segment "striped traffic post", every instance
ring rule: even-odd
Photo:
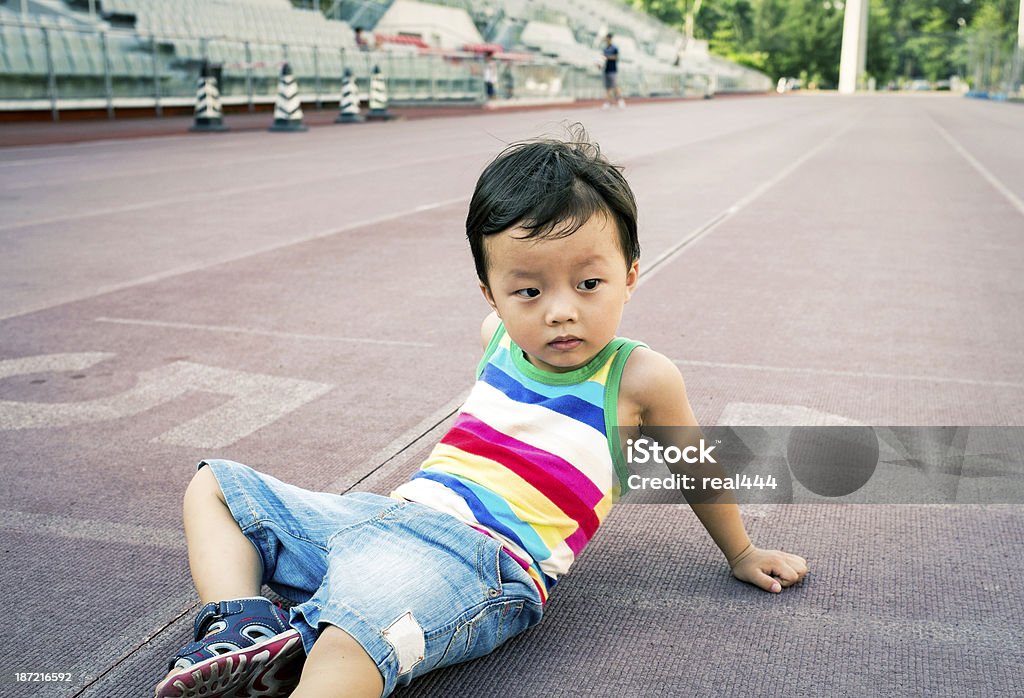
[[[303,114],[298,93],[298,86],[289,63],[283,63],[279,86],[275,104],[274,121],[269,130],[280,132],[293,132],[306,131],[307,129],[303,122]]]
[[[196,102],[194,112],[194,124],[189,130],[195,132],[206,132],[225,131],[229,128],[223,124],[223,114],[217,80],[209,63],[204,61],[197,84]]]
[[[388,111],[387,85],[386,80],[381,71],[379,65],[375,65],[372,74],[370,83],[369,104],[369,110],[366,117],[369,120],[388,120],[394,118],[394,115]]]
[[[339,113],[334,123],[362,123],[364,120],[360,113],[359,101],[356,80],[350,68],[345,68],[342,80],[342,87]]]

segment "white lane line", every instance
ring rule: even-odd
[[[5,189],[9,191],[20,191],[37,188],[76,185],[85,182],[93,183],[98,181],[109,182],[116,179],[125,179],[153,175],[164,175],[174,172],[195,170],[195,162],[186,165],[171,167],[161,167],[136,170],[117,175],[111,175],[103,176],[102,180],[94,176],[83,179],[70,179],[51,181],[40,181],[18,182],[5,184]],[[243,158],[230,162],[233,165],[261,163],[265,161],[284,160],[294,160],[296,156],[292,153],[261,156],[257,158]],[[66,160],[78,159],[80,158],[54,158]]]
[[[60,693],[50,694],[67,698],[81,698],[86,695],[96,697],[112,696],[111,686],[121,686],[115,681],[124,674],[115,674],[114,682],[105,682],[108,688],[101,692],[96,689],[90,690],[99,681],[105,679],[114,671],[144,648],[150,649],[150,642],[171,628],[184,640],[192,630],[191,618],[198,612],[200,604],[194,601],[194,591],[182,587],[155,603],[151,602],[141,607],[146,610],[133,614],[114,632],[91,638],[89,650],[69,671],[81,685],[65,684]],[[158,668],[165,657],[154,658],[154,665]],[[154,674],[152,684],[159,680],[159,676]],[[95,657],[108,658],[98,662]],[[46,694],[36,693],[40,697]]]
[[[852,128],[852,123],[848,125],[830,136],[807,152],[782,169],[774,176],[763,182],[748,194],[731,205],[694,230],[663,252],[651,263],[642,269],[638,286],[652,277],[682,253],[690,245],[696,242],[714,230],[724,222],[754,201],[828,146],[844,135]]]
[[[1024,202],[1018,197],[972,155],[944,128],[932,118],[932,124],[953,149],[978,171],[997,191],[1003,195],[1020,214],[1024,216]]]
[[[47,164],[77,159],[72,156],[61,156],[59,157],[47,157],[35,158],[16,160],[0,161],[0,167],[27,165],[38,164]]]
[[[38,305],[13,310],[7,313],[0,313],[0,321],[64,305],[70,303],[90,299],[109,293],[136,287],[168,278],[250,258],[255,256],[343,233],[355,229],[371,226],[417,214],[415,209],[403,211],[354,222],[301,237],[253,249],[239,255],[229,255],[196,263],[185,265],[124,282],[105,286],[85,292],[71,295],[57,300],[43,302]],[[438,207],[468,202],[469,195],[438,202]]]
[[[983,387],[994,387],[1024,389],[1024,383],[1017,382],[945,377],[941,376],[894,374],[792,367],[784,367],[750,364],[687,360],[673,360],[674,364],[681,365],[781,373],[792,373],[839,377],[846,377],[900,381],[911,381],[935,383],[959,384]]]
[[[329,175],[319,174],[314,176],[290,178],[284,185],[278,181],[206,191],[194,194],[156,199],[135,203],[24,221],[18,221],[0,226],[0,231],[32,227],[49,224],[149,209],[167,205],[189,203],[211,199],[220,199],[227,196],[269,190],[280,190],[283,186],[293,187],[299,185],[331,181],[391,170],[466,158],[492,152],[481,150],[441,157],[422,158],[400,162],[393,162],[350,172],[340,167],[338,173]]]
[[[93,321],[114,324],[217,332],[221,333],[255,335],[295,340],[302,340],[357,343],[424,348],[432,348],[435,344],[422,342],[354,337],[344,337],[285,332],[224,325],[208,325],[191,323],[123,318],[97,317]]]
[[[372,466],[361,476],[350,472],[336,479],[324,489],[328,492],[348,492],[376,474],[401,453],[413,447],[440,424],[455,414],[465,401],[469,393],[468,389],[453,398],[419,422],[402,433],[366,461]]]
[[[144,545],[175,549],[185,549],[184,535],[180,529],[169,529],[138,525],[54,515],[8,510],[0,510],[0,529],[7,531],[36,537],[42,534],[74,539],[81,539],[126,545]]]
[[[109,182],[118,180],[158,174],[165,175],[176,172],[189,172],[196,168],[195,157],[206,155],[213,150],[240,149],[240,143],[231,142],[227,143],[205,145],[201,148],[189,149],[175,149],[174,155],[187,156],[188,160],[172,166],[165,164],[161,166],[134,170],[128,169],[112,169],[82,177],[61,178],[44,181],[17,182],[5,183],[7,190],[24,190],[38,188],[60,186],[71,186],[100,181]],[[267,161],[286,160],[303,161],[310,157],[323,155],[324,151],[322,146],[315,149],[307,148],[292,150],[286,153],[268,153],[249,157],[231,158],[230,163],[233,167],[242,164],[257,164]],[[90,154],[80,154],[72,156],[16,160],[4,162],[0,161],[0,168],[7,164],[28,165],[37,163],[46,164],[57,161],[68,160],[75,161],[84,165],[89,164],[102,170],[104,163],[97,163],[94,159],[90,161],[85,158]],[[434,145],[453,140],[465,140],[463,135],[456,138],[431,138]],[[365,159],[365,153],[349,153],[357,160]],[[411,141],[391,145],[398,147],[409,145]],[[357,175],[362,173],[349,168],[349,174]],[[162,153],[150,153],[150,161]]]

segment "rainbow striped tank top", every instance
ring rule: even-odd
[[[617,408],[620,378],[630,352],[642,344],[618,337],[586,365],[567,373],[547,372],[532,365],[499,324],[477,369],[477,381],[451,428],[411,479],[391,493],[393,497],[418,502],[449,514],[501,541],[506,551],[532,576],[543,600],[593,536],[626,485],[627,472],[618,439]]]

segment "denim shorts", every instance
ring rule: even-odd
[[[428,671],[485,655],[510,638],[539,622],[543,613],[538,591],[526,571],[494,540],[453,517],[420,504],[362,492],[340,495],[307,491],[229,460],[206,460],[198,465],[211,467],[235,520],[258,551],[263,565],[263,582],[282,596],[298,603],[291,609],[290,624],[299,631],[307,654],[326,623],[352,634],[377,665],[384,680],[384,696]]]

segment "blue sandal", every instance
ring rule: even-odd
[[[297,685],[304,656],[300,634],[289,626],[286,612],[262,596],[206,604],[201,610],[194,621],[194,642],[180,649],[169,663],[169,673],[156,688],[156,698],[225,698],[229,697],[270,698],[287,695]]]

